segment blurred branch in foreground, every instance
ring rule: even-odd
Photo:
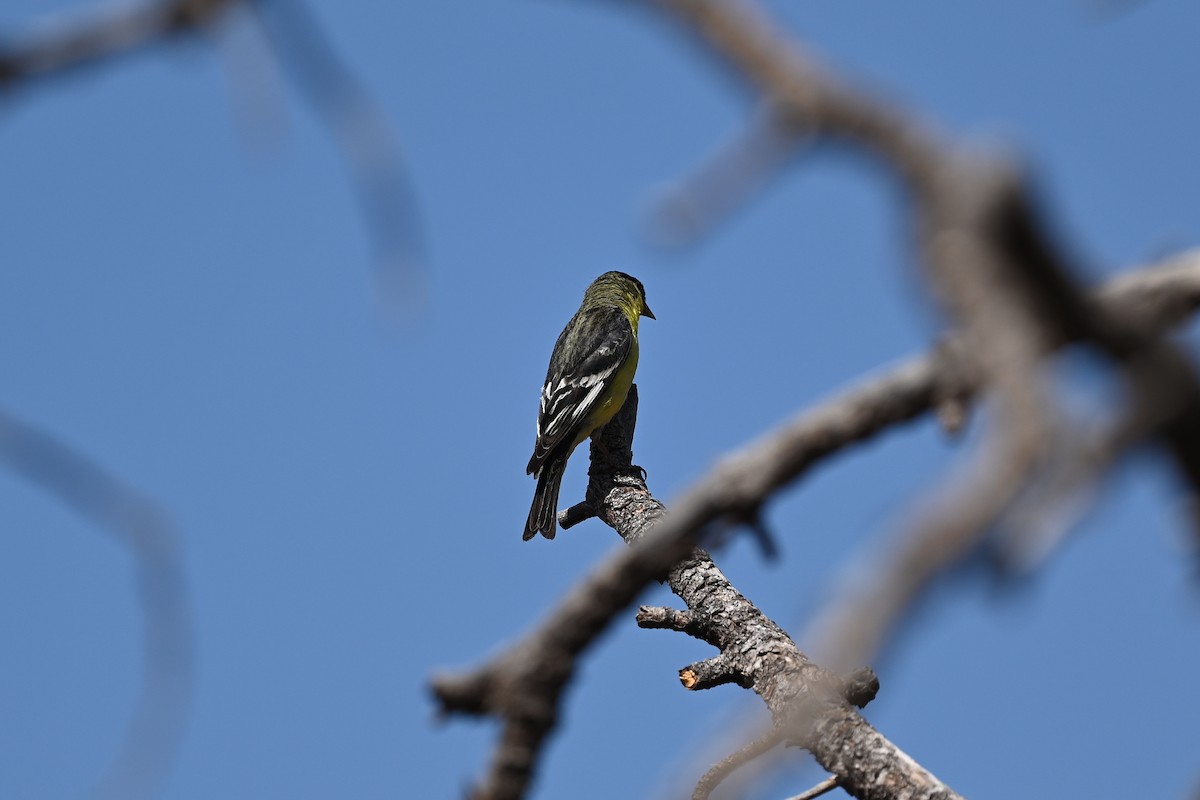
[[[22,37],[7,36],[0,43],[0,99],[21,90],[28,91],[40,81],[70,75],[191,36],[206,34],[220,23],[233,21],[238,10],[249,11],[263,25],[277,60],[341,152],[371,241],[379,290],[385,310],[411,307],[421,300],[426,247],[415,193],[389,120],[362,83],[345,64],[301,0],[166,0],[99,8]]]
[[[1024,485],[1024,476],[1046,461],[1044,435],[1051,424],[1053,399],[1042,387],[1040,354],[1043,340],[1062,337],[1084,340],[1127,368],[1127,378],[1141,385],[1133,391],[1151,393],[1153,387],[1181,387],[1177,413],[1157,430],[1193,497],[1200,485],[1200,386],[1188,360],[1168,344],[1097,312],[1075,279],[1072,262],[1053,238],[1031,191],[1029,177],[1009,159],[965,147],[944,138],[922,120],[887,101],[841,81],[809,57],[802,46],[775,27],[757,3],[710,0],[645,0],[644,5],[667,13],[677,25],[793,128],[810,131],[816,140],[841,143],[866,156],[905,191],[928,283],[962,334],[985,381],[996,394],[995,426],[989,427],[990,468],[977,470],[973,483],[959,487],[961,498],[927,518],[925,525],[976,531],[998,516]]]
[[[952,346],[852,392],[723,461],[665,514],[636,471],[614,474],[611,494],[589,485],[589,506],[628,540],[641,539],[591,572],[533,632],[481,668],[464,675],[436,679],[433,687],[444,712],[495,715],[503,720],[501,740],[478,794],[491,800],[524,796],[578,658],[610,621],[656,578],[665,575],[692,612],[664,615],[722,650],[720,655],[681,671],[685,688],[703,688],[732,682],[760,693],[787,739],[808,749],[850,795],[871,799],[955,796],[822,687],[836,681],[836,670],[873,656],[935,582],[961,564],[1023,499],[1042,473],[1064,460],[1081,462],[1065,471],[1099,481],[1121,454],[1052,437],[1066,410],[1049,377],[1049,353],[1070,343],[1091,347],[1114,364],[1125,390],[1119,446],[1158,438],[1193,499],[1200,491],[1200,383],[1186,354],[1161,337],[1163,323],[1132,320],[1085,291],[1077,266],[1052,234],[1027,171],[1010,158],[952,142],[907,110],[836,78],[816,62],[751,0],[646,0],[638,5],[661,10],[791,130],[807,132],[815,143],[837,143],[866,157],[903,190],[926,282],[951,321]],[[744,609],[745,597],[719,589],[692,597],[714,571],[694,564],[691,547],[719,529],[740,525],[761,530],[761,505],[819,460],[848,445],[934,408],[951,408],[942,419],[961,419],[965,399],[982,388],[990,397],[984,440],[967,465],[941,483],[883,562],[876,579],[836,622],[831,674],[814,666],[777,626]],[[731,205],[718,198],[680,227],[685,240]],[[692,181],[702,192],[730,184],[722,167],[714,180]],[[781,158],[768,158],[754,164],[753,185]],[[604,450],[593,448],[593,470],[603,469]],[[697,610],[712,597],[720,607]],[[587,515],[571,508],[572,520]]]
[[[115,800],[157,797],[173,768],[186,727],[193,691],[195,660],[194,626],[179,541],[166,515],[153,502],[128,487],[91,460],[45,432],[0,411],[0,463],[42,489],[127,548],[135,560],[135,581],[143,620],[144,670],[141,689],[120,747],[96,791],[98,797]]]
[[[818,612],[798,640],[822,663],[835,670],[862,663],[879,664],[934,590],[973,563],[993,544],[983,536],[991,529],[979,529],[973,537],[945,536],[945,530],[911,525],[906,529],[873,545],[845,572],[847,576],[829,604]],[[885,426],[908,421],[926,413],[937,413],[948,399],[961,406],[973,402],[986,387],[959,339],[949,338],[927,355],[909,358],[870,383],[814,408],[760,441],[757,450],[743,449],[743,458],[753,461],[768,454],[773,443],[793,449],[792,458],[806,460],[826,456],[883,431]],[[1198,248],[1160,263],[1132,270],[1105,283],[1091,298],[1105,313],[1149,335],[1164,335],[1189,321],[1200,307],[1200,252]],[[1066,467],[1067,486],[1044,486],[1051,496],[1038,492],[1010,512],[1021,522],[1014,530],[1002,525],[998,530],[1000,548],[1032,545],[1026,540],[1010,541],[1008,537],[1033,535],[1025,528],[1036,513],[1044,525],[1055,503],[1090,500],[1091,485],[1103,480],[1111,469],[1151,432],[1153,420],[1144,417],[1145,406],[1134,406],[1125,417],[1097,432],[1089,430],[1077,444],[1082,450]],[[717,750],[726,751],[767,733],[761,722],[748,720],[726,727]],[[740,783],[780,764],[791,755],[775,749],[734,778]],[[1067,534],[1052,523],[1069,524],[1050,515],[1051,526],[1036,530],[1050,548]],[[839,408],[850,429],[845,431],[835,424]],[[1072,343],[1064,339],[1044,343],[1051,348],[1062,348]],[[1163,411],[1150,409],[1153,419]]]

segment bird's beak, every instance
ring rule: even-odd
[[[653,320],[657,319],[651,310],[648,305],[643,302],[643,308],[641,314],[641,316],[647,317]]]

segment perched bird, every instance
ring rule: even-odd
[[[561,481],[571,451],[612,418],[624,403],[639,361],[638,326],[640,316],[655,318],[647,304],[642,282],[624,273],[615,271],[602,274],[587,288],[581,305],[557,339],[542,390],[534,450],[526,471],[539,479],[522,539],[528,540],[538,533],[551,540],[555,537],[557,505]]]

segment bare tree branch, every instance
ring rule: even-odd
[[[750,84],[780,117],[817,135],[849,142],[876,159],[909,194],[930,283],[961,329],[960,340],[981,380],[996,394],[997,408],[984,443],[967,469],[958,469],[952,480],[929,494],[938,500],[917,519],[904,547],[891,551],[888,574],[895,582],[872,585],[881,628],[858,621],[863,640],[880,641],[888,617],[901,615],[931,578],[972,551],[1048,459],[1054,402],[1041,377],[1043,355],[1054,342],[1085,339],[1123,366],[1134,395],[1157,398],[1163,411],[1157,428],[1194,496],[1200,485],[1200,385],[1187,359],[1171,346],[1109,314],[1077,285],[1067,258],[1047,232],[1023,172],[1007,160],[954,147],[905,111],[831,77],[774,27],[754,2],[717,0],[651,0],[653,5],[667,12],[736,77]],[[846,646],[847,664],[869,656],[874,650],[860,646]],[[854,626],[836,628],[844,638]]]
[[[703,550],[692,550],[670,568],[665,581],[685,601],[691,614],[703,619],[721,655],[680,671],[683,686],[696,691],[730,681],[754,690],[767,705],[784,740],[808,749],[821,765],[838,776],[849,794],[871,800],[890,798],[952,798],[959,797],[870,726],[841,693],[862,683],[862,675],[848,682],[815,666],[782,630],[735,589]],[[564,614],[571,598],[554,613],[553,621],[483,668],[467,675],[435,677],[434,691],[444,711],[488,712],[503,718],[504,727],[491,769],[474,796],[491,799],[523,797],[537,762],[542,742],[551,730],[560,693],[573,670],[577,647],[568,652],[557,643],[550,625],[561,624],[559,640],[583,627],[595,629],[595,606],[612,599],[613,586],[595,580],[612,574],[605,567],[578,586],[594,598],[592,606],[574,610],[573,618]],[[616,417],[593,439],[588,497],[600,518],[633,545],[619,555],[634,554],[634,559],[613,559],[635,567],[640,556],[661,547],[659,529],[669,528],[676,515],[664,516],[663,506],[648,492],[640,469],[631,467],[631,446],[637,407],[636,387]],[[551,686],[545,678],[551,671],[557,679]],[[628,602],[621,586],[622,607]]]
[[[969,553],[1045,461],[1055,405],[1042,377],[1044,355],[1067,341],[1086,340],[1128,367],[1129,381],[1148,396],[1170,385],[1182,385],[1161,430],[1186,478],[1200,486],[1200,394],[1188,363],[1171,348],[1105,314],[1074,281],[1068,262],[1047,234],[1022,171],[1005,159],[961,150],[933,134],[916,118],[830,77],[774,29],[753,3],[728,0],[654,0],[653,5],[670,13],[738,77],[750,82],[787,125],[851,143],[877,160],[909,194],[930,283],[960,329],[957,348],[944,349],[937,360],[923,359],[818,411],[722,463],[665,517],[637,474],[616,469],[606,477],[599,466],[611,450],[594,450],[588,505],[629,541],[643,541],[596,571],[579,589],[616,611],[628,604],[638,591],[632,580],[617,587],[610,582],[614,563],[633,578],[646,579],[667,570],[672,557],[682,558],[668,573],[668,583],[688,603],[693,628],[721,648],[721,654],[680,671],[685,686],[698,689],[733,681],[753,689],[765,699],[776,725],[786,729],[856,797],[949,796],[951,792],[867,726],[837,694],[796,687],[829,687],[836,679],[813,665],[775,624],[754,615],[702,552],[683,557],[686,547],[717,525],[758,520],[760,506],[770,495],[828,453],[935,406],[958,405],[980,385],[987,385],[998,401],[988,436],[968,471],[914,527],[907,548],[893,554],[890,586],[872,596],[884,613],[875,628],[853,619],[866,640],[878,640],[933,579]],[[510,708],[489,707],[508,721],[495,764],[480,793],[485,797],[516,797],[526,788],[541,743],[554,721],[546,712],[533,726]],[[510,697],[530,688],[528,659],[560,666],[552,707],[582,645],[576,636],[568,659],[536,655],[556,623],[582,628],[563,606],[550,622],[499,660],[474,675],[436,682],[443,707],[449,710],[501,664],[510,670],[518,653],[525,671],[510,672],[504,689]],[[810,725],[802,736],[793,734],[794,702]],[[888,787],[875,786],[862,770],[866,765],[891,782]],[[603,628],[591,608],[587,631]]]
[[[981,543],[977,537],[957,540],[945,530],[913,525],[906,536],[879,552],[871,551],[866,568],[861,565],[848,571],[853,578],[809,626],[800,640],[831,669],[872,662],[913,613],[936,581],[959,564]],[[804,465],[794,478],[802,477],[810,465],[846,445],[873,436],[886,427],[941,408],[945,397],[954,397],[961,405],[971,402],[982,387],[979,374],[960,338],[952,337],[941,342],[929,355],[911,358],[879,378],[797,417],[792,423],[763,438],[758,455],[745,457],[752,462],[770,452],[769,443],[790,440],[794,458]],[[1112,279],[1094,294],[1095,303],[1110,317],[1149,336],[1160,336],[1187,321],[1200,307],[1200,252],[1200,248],[1173,257],[1161,264],[1143,267]],[[1113,426],[1108,444],[1123,450],[1154,429],[1170,411],[1161,407],[1171,392],[1162,397],[1148,396],[1133,402],[1126,418]],[[1096,447],[1104,457],[1087,473],[1095,479],[1119,454],[1105,451],[1099,442],[1084,443],[1084,458],[1092,455]],[[832,422],[848,409],[856,409],[848,418],[856,421],[847,431]],[[738,731],[727,747],[763,734],[755,724],[752,735]],[[1055,349],[1071,343],[1065,337],[1045,342]],[[1075,464],[1067,468],[1073,472],[1087,465]],[[880,420],[876,415],[887,409],[887,418]]]

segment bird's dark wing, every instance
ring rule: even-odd
[[[620,309],[608,307],[581,310],[558,338],[543,388],[537,423],[537,435],[533,455],[526,470],[531,474],[537,474],[548,457],[563,443],[572,443],[598,401],[606,395],[613,376],[628,358],[634,334],[629,320]],[[577,332],[572,341],[566,341],[567,332],[574,328]]]

